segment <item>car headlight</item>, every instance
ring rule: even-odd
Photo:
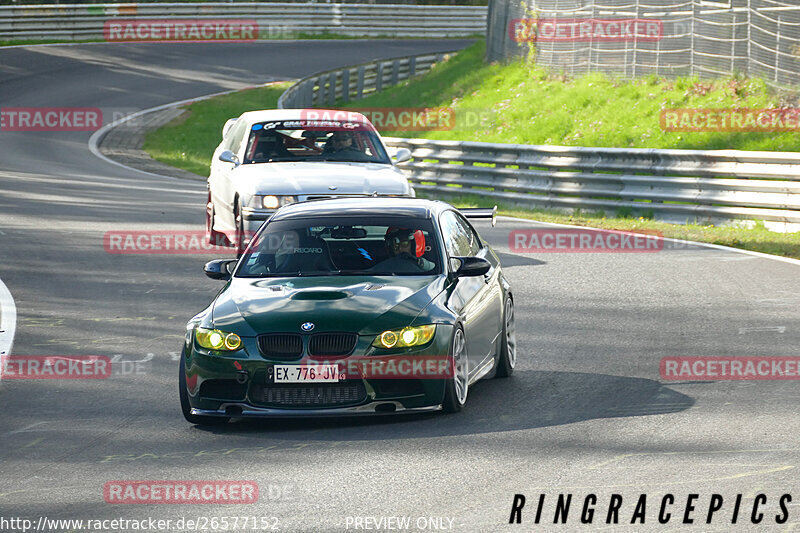
[[[426,344],[433,338],[436,327],[435,325],[425,325],[423,326],[408,327],[397,330],[389,330],[385,331],[376,337],[371,346],[385,349],[396,348],[404,348]]]
[[[278,195],[267,195],[263,196],[257,196],[257,198],[260,198],[260,207],[268,209],[276,209],[283,206],[296,202],[297,200],[296,196]]]
[[[204,348],[221,351],[235,351],[241,348],[242,345],[240,337],[234,333],[230,333],[214,329],[207,329],[198,327],[195,332],[195,337],[199,345]]]

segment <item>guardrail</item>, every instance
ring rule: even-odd
[[[281,95],[278,102],[278,108],[299,108],[332,106],[336,103],[359,99],[409,78],[429,71],[436,64],[454,51],[426,54],[407,57],[382,60],[317,73],[307,77],[294,84]]]
[[[413,160],[399,166],[407,170],[416,189],[443,195],[475,194],[524,206],[553,209],[574,208],[614,211],[624,210],[633,214],[651,214],[660,219],[675,221],[750,219],[793,224],[800,223],[800,153],[751,152],[731,150],[712,151],[599,148],[521,145],[394,138],[385,138],[388,147],[411,149]]]
[[[139,21],[166,19],[190,19],[195,20],[232,18],[250,20],[258,25],[260,39],[288,38],[301,34],[331,34],[355,37],[424,37],[431,38],[464,37],[485,33],[487,8],[483,6],[439,6],[395,4],[369,4],[249,3],[204,2],[198,3],[118,4],[83,4],[0,6],[0,40],[89,40],[104,39],[104,24],[108,21],[133,19]]]

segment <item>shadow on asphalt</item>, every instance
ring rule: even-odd
[[[497,254],[503,268],[507,268],[521,266],[537,266],[546,264],[546,262],[536,259],[516,254],[498,252],[495,250],[496,254]]]
[[[674,413],[686,410],[694,404],[694,399],[671,389],[654,380],[597,374],[562,372],[518,371],[511,378],[482,381],[471,387],[466,407],[461,413],[447,415],[440,413],[338,418],[293,419],[289,420],[247,419],[235,420],[224,426],[196,427],[199,431],[232,435],[267,435],[271,438],[296,440],[299,432],[314,431],[311,441],[358,441],[418,438],[492,433],[561,425],[602,418],[631,417]]]

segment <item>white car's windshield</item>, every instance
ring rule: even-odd
[[[243,164],[294,161],[328,161],[382,163],[389,165],[390,161],[376,133],[368,124],[356,122],[342,122],[298,120],[257,123],[251,127]]]

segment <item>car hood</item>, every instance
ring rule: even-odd
[[[300,325],[308,321],[315,324],[314,332],[349,331],[366,335],[410,325],[419,314],[444,288],[444,276],[377,276],[371,277],[333,276],[328,277],[266,278],[234,278],[218,297],[214,304],[212,318],[214,327],[234,332],[242,336],[252,336],[263,333],[286,332],[301,333]]]
[[[387,164],[331,162],[275,162],[240,165],[236,170],[236,177],[250,194],[301,195],[316,194],[333,195],[349,194],[368,195],[377,192],[381,194],[408,195],[411,190],[405,175],[399,169]]]

